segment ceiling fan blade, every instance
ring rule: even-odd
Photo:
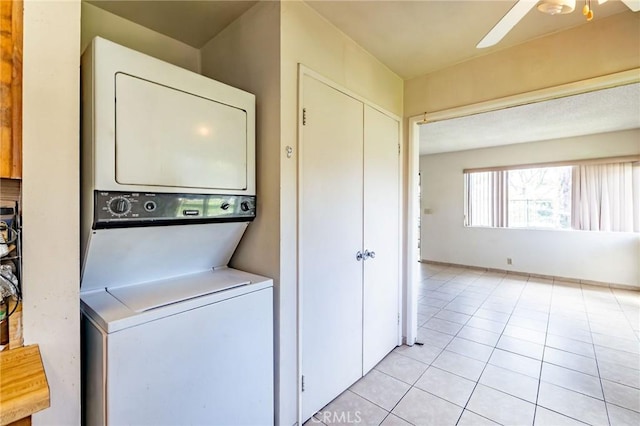
[[[537,1],[527,0],[519,0],[507,13],[489,32],[478,44],[475,48],[484,48],[492,46],[499,42],[532,8],[536,5]]]
[[[637,12],[640,11],[640,0],[622,0],[633,12]]]

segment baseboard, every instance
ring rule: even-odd
[[[555,276],[522,272],[495,268],[481,267],[476,266],[444,262],[421,259],[421,263],[429,264],[433,265],[451,267],[455,267],[486,272],[490,272],[505,273],[509,275],[525,276],[531,278],[537,278],[549,280],[560,283],[570,283],[593,286],[629,290],[639,291],[640,287],[631,285],[611,283],[589,280],[583,280],[575,278]]]

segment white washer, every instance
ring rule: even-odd
[[[274,423],[273,346],[273,280],[226,267],[246,229],[256,215],[255,170],[255,96],[179,68],[97,37],[82,56],[82,107],[83,111],[81,244],[82,250],[81,305],[82,315],[83,425],[266,425]]]
[[[272,280],[232,269],[222,268],[139,285],[86,292],[82,295],[85,392],[85,424],[136,425],[264,425],[273,423],[273,373]]]
[[[93,230],[85,262],[81,298],[83,335],[84,423],[88,425],[273,425],[273,283],[271,279],[225,267],[248,223],[240,222]],[[173,252],[174,247],[182,248],[180,255]]]

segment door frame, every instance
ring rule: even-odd
[[[406,175],[407,183],[405,192],[406,202],[406,215],[405,268],[406,272],[404,285],[406,294],[404,318],[405,328],[405,343],[411,346],[416,342],[418,325],[417,315],[418,311],[417,303],[418,297],[416,282],[418,274],[418,261],[421,257],[417,247],[418,235],[418,222],[421,207],[418,201],[417,191],[419,186],[419,125],[422,120],[422,116],[408,118],[407,165],[407,171]]]
[[[303,121],[304,77],[309,76],[350,97],[398,121],[398,140],[399,146],[398,165],[399,175],[398,179],[399,209],[398,231],[400,236],[398,255],[398,311],[400,318],[404,318],[406,293],[403,277],[407,276],[403,271],[406,241],[403,222],[404,212],[403,194],[405,193],[403,186],[404,164],[403,133],[403,119],[324,76],[301,63],[298,63],[297,125],[296,156],[297,177],[296,226],[296,256],[297,294],[296,300],[297,310],[296,327],[297,347],[297,424],[302,426],[302,344],[303,338],[302,334],[303,304],[303,277],[304,272],[301,263],[302,254],[299,242],[302,237],[302,226],[303,220],[300,209],[303,196],[301,188],[304,177],[301,162],[303,151]],[[402,321],[398,323],[398,346],[403,343]]]

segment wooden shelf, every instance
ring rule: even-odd
[[[44,369],[38,345],[27,346],[0,352],[0,425],[6,425],[30,416],[34,413],[50,406],[50,399],[49,388]]]

